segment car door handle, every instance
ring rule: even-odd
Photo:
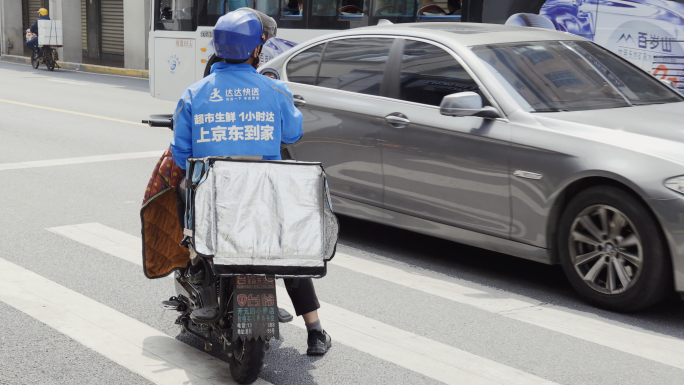
[[[295,95],[293,96],[294,100],[293,101],[295,106],[300,107],[302,107],[306,105],[307,104],[303,97],[299,95]]]
[[[396,128],[403,128],[407,126],[407,125],[411,123],[409,119],[404,115],[399,113],[395,113],[388,115],[384,118],[389,124]]]

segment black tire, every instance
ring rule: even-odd
[[[45,57],[45,62],[46,66],[49,71],[53,71],[56,63],[51,55]]]
[[[637,198],[623,190],[610,186],[596,186],[580,192],[570,201],[561,218],[558,236],[559,254],[563,268],[568,279],[576,291],[592,304],[609,310],[626,312],[640,310],[654,305],[663,300],[673,288],[672,267],[666,242],[656,219],[649,209]],[[600,232],[604,222],[608,233],[619,227],[615,223],[623,223],[622,234],[616,237],[617,241],[610,239],[611,235],[602,232],[605,244],[592,246],[578,239],[577,232],[582,233],[588,228],[582,223],[590,218]],[[625,254],[636,256],[631,250],[638,250],[639,259],[634,259],[641,264],[632,264]],[[583,257],[596,252],[603,253],[576,265],[573,261],[581,261]],[[624,221],[612,220],[602,220],[602,218],[616,218],[620,215],[628,219]],[[621,268],[615,264],[623,265],[621,278],[617,270]],[[588,274],[593,267],[601,273]],[[613,274],[612,284],[608,277],[609,269]],[[605,286],[603,290],[615,292],[611,293],[601,292],[601,285]],[[581,272],[586,272],[586,280],[581,276]],[[582,250],[585,246],[594,248]],[[603,263],[603,267],[597,266],[599,262]],[[631,274],[625,278],[624,272]],[[592,232],[586,230],[588,236]]]
[[[236,382],[240,384],[251,384],[257,380],[263,366],[266,352],[265,348],[266,342],[260,339],[252,340],[236,341],[238,345],[229,358],[229,363],[231,375]]]
[[[214,54],[213,53],[207,62],[203,75],[203,77],[207,77],[210,74],[211,66],[216,63],[220,61],[221,59],[219,58]]]
[[[32,52],[31,59],[31,64],[34,69],[38,69],[38,68],[40,64],[38,60],[37,54],[37,50],[33,50]]]

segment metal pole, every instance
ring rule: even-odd
[[[5,27],[4,12],[4,0],[0,0],[0,37],[1,41],[0,46],[0,56],[6,54],[6,50],[5,46],[6,46],[5,30],[6,26]]]

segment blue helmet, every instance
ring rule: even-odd
[[[219,19],[214,29],[214,45],[216,56],[224,59],[235,60],[247,60],[256,47],[264,43],[267,35],[264,30],[260,17],[251,10],[245,9],[239,9],[226,14]]]

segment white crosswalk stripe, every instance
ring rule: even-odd
[[[505,293],[498,294],[440,279],[405,271],[400,268],[355,257],[338,252],[331,263],[356,272],[467,305],[550,330],[678,368],[684,369],[684,341],[650,332],[626,327],[618,323],[599,319],[597,316],[538,302],[530,299]],[[140,254],[142,245],[140,239],[97,223],[90,223],[81,225],[58,227],[50,230],[97,248],[135,263],[141,264]]]
[[[448,384],[518,384],[522,385],[553,384],[553,382],[502,364],[391,326],[333,305],[321,302],[320,318],[336,341],[426,376]],[[135,263],[141,266],[141,239],[123,232],[95,223],[89,223],[72,226],[65,226],[47,229],[79,242]],[[294,311],[285,290],[279,286],[278,293],[280,305],[292,312]],[[304,328],[303,322],[299,320],[294,324]]]
[[[128,369],[157,384],[183,384],[204,385],[233,384],[228,364],[150,327],[87,297],[0,258],[0,300],[36,319]],[[260,379],[259,384],[269,384]]]
[[[602,320],[597,316],[542,303],[526,298],[514,298],[508,293],[497,294],[443,280],[408,272],[398,268],[343,254],[339,252],[332,261],[337,265],[367,275],[457,302],[465,304],[503,316],[574,337],[678,368],[684,369],[684,341],[650,332],[625,327],[620,324]]]
[[[148,158],[158,158],[163,154],[163,150],[155,151],[115,154],[91,156],[72,158],[68,158],[45,160],[10,163],[0,163],[0,171],[9,170],[47,167],[77,164],[100,162],[109,161]]]

